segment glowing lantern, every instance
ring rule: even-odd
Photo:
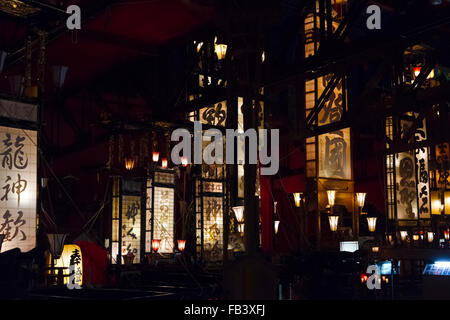
[[[434,215],[440,215],[442,212],[442,205],[440,197],[438,191],[432,191],[431,194],[431,213]]]
[[[278,233],[280,221],[279,220],[275,220],[274,222],[274,226],[275,234],[276,234]]]
[[[400,231],[401,240],[404,241],[406,241],[408,234],[408,232],[403,230],[404,231]]]
[[[329,207],[330,205],[331,207],[335,205],[335,201],[336,191],[334,190],[328,190],[327,193]]]
[[[162,158],[161,161],[162,168],[167,169],[168,165],[168,161],[167,158]]]
[[[429,243],[432,243],[434,239],[434,233],[432,232],[428,232],[427,235],[427,239]]]
[[[365,211],[361,211],[361,213],[359,214],[363,215],[367,215],[367,212]]]
[[[329,218],[330,230],[334,232],[337,231],[339,216],[333,215],[331,215],[327,218]]]
[[[232,208],[235,214],[236,218],[239,224],[244,222],[244,206],[237,206]]]
[[[160,248],[161,240],[159,239],[153,239],[151,243],[152,249],[154,252],[158,252],[159,248]]]
[[[444,213],[448,215],[450,215],[450,192],[446,191],[444,194],[445,211]]]
[[[302,193],[293,193],[294,200],[295,204],[296,207],[300,207],[301,203]]]
[[[82,265],[82,253],[80,247],[77,245],[72,244],[68,245],[64,245],[62,253],[60,257],[54,259],[54,268],[66,268],[63,270],[64,280],[64,284],[68,284],[67,283],[69,279],[68,275],[70,274],[70,267],[73,266],[74,276],[73,280],[75,284],[82,285],[83,266]],[[51,261],[52,257],[51,252],[48,257],[48,266],[51,267]],[[48,270],[48,274],[51,274],[52,270]]]
[[[158,162],[159,160],[159,155],[160,153],[156,151],[154,152],[152,152],[152,158],[153,162]]]
[[[356,193],[357,200],[358,206],[362,208],[363,206],[364,208],[366,193]]]
[[[126,158],[125,161],[125,166],[126,170],[132,170],[134,168],[135,164],[135,160],[132,158]]]
[[[447,231],[444,231],[444,237],[447,241],[448,240],[450,239],[450,234],[449,230],[445,230]]]
[[[215,43],[215,52],[218,58],[218,60],[221,60],[225,58],[227,50],[227,45],[225,44],[219,44]]]
[[[420,240],[419,239],[419,235],[418,234],[414,234],[413,236],[413,240],[416,241]]]
[[[177,240],[178,248],[179,251],[182,252],[184,251],[186,243],[186,240]]]
[[[377,253],[379,252],[379,247],[378,246],[374,246],[373,248],[372,246],[372,252]]]
[[[419,75],[421,71],[421,67],[414,67],[413,70],[414,78],[417,78]],[[431,79],[434,78],[434,69],[432,69],[427,78],[427,79]]]
[[[183,167],[187,167],[188,165],[188,161],[187,157],[183,156],[182,158],[181,156],[181,163]]]
[[[377,217],[367,217],[368,227],[369,231],[371,232],[375,232],[376,227],[376,223]]]

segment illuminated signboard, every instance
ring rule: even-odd
[[[132,196],[124,195],[122,198],[122,251],[121,255],[123,256],[132,254],[136,257],[134,261],[139,260],[140,255],[141,251],[141,203],[140,205],[141,198],[138,196]]]
[[[5,235],[1,251],[4,252],[18,247],[22,252],[26,252],[32,249],[36,246],[36,205],[37,183],[37,131],[19,129],[0,126],[0,233]]]
[[[350,128],[340,130],[325,134],[319,136],[319,177],[324,178],[330,178],[351,180],[351,160],[350,137]]]
[[[154,195],[155,199],[154,204],[154,222],[153,239],[160,239],[161,241],[160,248],[158,252],[163,253],[172,253],[174,250],[174,189],[172,188],[159,187],[155,187]]]
[[[145,242],[145,252],[151,253],[151,243],[152,239],[161,240],[158,253],[165,254],[173,253],[175,249],[175,190],[175,172],[172,170],[163,170],[159,171],[155,171],[152,179],[147,179],[146,219]]]
[[[405,220],[414,220],[418,218],[417,205],[417,193],[415,171],[415,159],[414,157],[415,151],[399,153],[395,155],[396,184],[397,206],[397,218]]]

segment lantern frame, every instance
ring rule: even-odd
[[[205,238],[207,234],[205,227],[206,223],[205,219],[205,215],[208,203],[205,203],[205,198],[217,198],[222,204],[222,229],[219,231],[223,234],[217,240],[222,246],[222,252],[225,241],[226,234],[225,229],[225,219],[228,219],[229,206],[228,205],[226,191],[226,178],[207,178],[200,176],[194,180],[193,187],[195,214],[196,250],[196,255],[197,259],[201,259],[208,260],[207,255],[210,251],[205,248]],[[215,186],[220,186],[219,190],[215,190]],[[218,260],[222,260],[222,256],[218,259]],[[210,260],[214,260],[211,256]],[[214,188],[211,191],[210,187]]]

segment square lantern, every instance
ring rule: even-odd
[[[159,247],[157,251],[160,255],[164,255],[168,256],[172,254],[176,251],[175,226],[175,171],[171,169],[160,169],[153,172],[152,176],[147,179],[146,190],[146,210],[145,233],[145,253],[152,253],[152,240],[159,240]]]
[[[142,179],[137,179],[114,177],[112,191],[112,229],[111,252],[111,263],[115,264],[132,263],[140,263],[143,256],[142,251],[142,241],[143,237],[142,232],[143,184]]]
[[[209,261],[217,261],[222,260],[223,255],[224,235],[224,219],[227,214],[226,194],[224,181],[220,179],[206,179],[200,178],[195,181],[195,197],[196,219],[196,239],[197,257]]]

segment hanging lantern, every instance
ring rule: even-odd
[[[125,166],[126,170],[130,170],[134,169],[135,165],[135,159],[131,158],[125,158]]]
[[[416,241],[420,240],[419,239],[419,235],[418,234],[414,234],[413,236],[413,240]]]
[[[244,206],[237,206],[232,208],[235,214],[237,222],[238,222],[238,232],[242,233],[240,234],[244,233]]]
[[[239,224],[244,222],[244,206],[237,206],[232,208],[235,214],[236,218]]]
[[[377,253],[379,252],[379,247],[378,246],[374,246],[373,248],[372,246],[372,252]]]
[[[440,215],[442,212],[442,205],[440,195],[438,191],[431,191],[431,213],[434,215]]]
[[[151,243],[152,248],[153,252],[157,253],[160,247],[161,240],[159,239],[153,239]]]
[[[328,202],[329,206],[333,207],[335,205],[335,201],[336,191],[334,190],[328,190],[327,192]]]
[[[444,214],[449,215],[450,215],[450,191],[446,191],[445,193],[444,191],[444,205],[445,203],[444,210]]]
[[[275,220],[274,222],[274,226],[275,234],[276,234],[278,233],[280,221],[279,220]]]
[[[427,233],[427,241],[430,243],[432,243],[434,239],[434,233],[430,231]]]
[[[335,215],[331,215],[327,218],[329,218],[330,230],[334,232],[337,231],[338,225],[339,216]]]
[[[294,200],[295,204],[296,207],[300,207],[303,194],[304,193],[293,193]]]
[[[177,240],[178,248],[179,251],[182,252],[184,251],[186,243],[186,240]]]
[[[188,161],[187,157],[183,156],[182,158],[181,156],[181,163],[183,167],[187,167],[188,165]]]
[[[400,231],[401,240],[404,241],[406,241],[408,234],[408,232],[404,230]]]
[[[356,193],[357,201],[359,207],[363,208],[365,203],[365,201],[366,193]]]
[[[449,240],[450,238],[450,234],[449,230],[445,230],[444,232],[444,236],[445,240]]]
[[[221,60],[225,58],[226,56],[227,49],[227,45],[225,44],[217,44],[217,37],[216,37],[214,42],[214,46],[215,52],[218,58],[218,60]]]
[[[278,214],[277,213],[277,201],[274,201],[274,205],[273,203],[274,207],[273,208],[274,212],[274,215]]]
[[[161,160],[161,164],[163,169],[167,169],[168,165],[168,161],[167,158],[162,158]]]
[[[159,155],[160,153],[156,151],[155,151],[153,152],[152,153],[152,158],[153,162],[158,162],[159,160]]]
[[[376,228],[376,223],[377,217],[367,217],[368,227],[369,231],[371,232],[375,232]]]
[[[52,255],[54,259],[59,259],[63,251],[64,247],[64,243],[67,236],[67,234],[47,234],[48,239],[50,247],[50,252]]]

